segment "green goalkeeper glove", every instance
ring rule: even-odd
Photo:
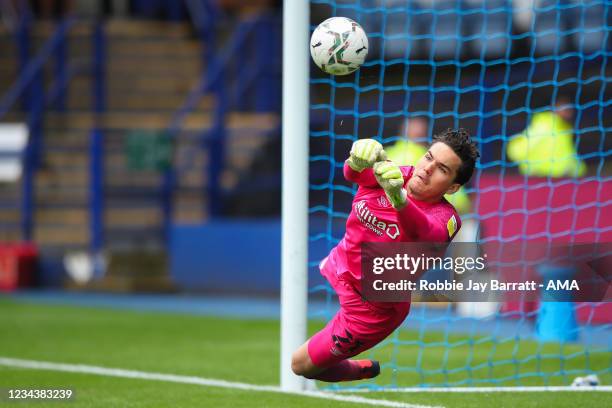
[[[355,171],[360,172],[366,168],[370,168],[378,161],[387,159],[382,145],[378,141],[371,139],[362,139],[354,142],[350,152],[350,156],[347,161],[348,165]]]
[[[407,191],[403,188],[404,180],[400,168],[393,161],[376,162],[373,167],[375,177],[379,184],[384,190],[388,199],[396,210],[402,209],[407,204]]]

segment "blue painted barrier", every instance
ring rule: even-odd
[[[269,219],[218,219],[199,225],[173,225],[170,230],[170,264],[171,278],[179,289],[190,291],[208,291],[241,292],[267,294],[280,292],[281,222],[279,217]],[[327,255],[330,248],[327,242],[318,241],[309,243],[309,260],[317,262]],[[310,287],[324,283],[317,266],[308,269]],[[311,224],[311,228],[323,228],[321,220],[314,220]]]
[[[170,239],[170,262],[172,279],[182,290],[201,290],[269,293],[280,291],[280,249],[281,224],[279,219],[273,220],[220,220],[198,225],[176,225],[171,228]]]

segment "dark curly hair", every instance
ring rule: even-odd
[[[455,182],[463,185],[469,181],[473,173],[477,159],[481,156],[477,146],[471,139],[471,137],[467,130],[462,128],[456,129],[449,128],[433,137],[432,144],[439,142],[443,143],[450,147],[458,156],[461,159],[462,163],[456,174]]]

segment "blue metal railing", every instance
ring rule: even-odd
[[[273,81],[260,81],[263,71],[269,68],[268,58],[271,42],[266,41],[275,35],[271,34],[273,19],[268,15],[262,15],[249,20],[239,22],[231,37],[219,52],[215,46],[216,32],[210,28],[200,32],[208,67],[198,84],[190,91],[183,104],[175,113],[168,129],[169,137],[174,138],[180,133],[183,122],[187,115],[193,111],[205,93],[211,93],[215,96],[216,104],[212,126],[201,137],[201,148],[209,151],[210,158],[206,170],[208,177],[208,212],[213,218],[221,213],[221,197],[220,176],[224,161],[227,130],[225,122],[227,114],[232,106],[239,106],[243,96],[256,85],[255,111],[268,111],[275,110],[274,103],[270,102],[275,88]],[[172,220],[172,195],[177,169],[169,168],[164,176],[164,206],[165,232],[169,231]],[[240,75],[240,69],[237,75],[244,80],[227,77],[233,65],[247,66],[249,75]],[[261,49],[251,49],[253,38],[267,42],[260,43]],[[233,79],[237,85],[231,93],[228,79]],[[250,55],[255,59],[248,59]]]
[[[17,44],[18,52],[19,72],[26,72],[27,65],[30,58],[30,41],[29,30],[31,22],[31,17],[29,13],[25,13],[19,21],[15,34],[15,39]],[[28,105],[30,98],[24,98],[22,102],[22,109],[26,111],[28,110]],[[0,108],[0,118],[2,115],[2,108]]]
[[[0,100],[0,119],[6,115],[19,98],[23,97],[23,105],[28,114],[29,139],[24,154],[24,164],[22,188],[21,230],[23,240],[32,240],[35,195],[33,184],[35,171],[40,163],[40,154],[43,135],[42,118],[46,104],[42,70],[44,65],[63,41],[68,31],[74,25],[74,20],[68,20],[61,23],[55,32],[33,59],[29,60],[30,36],[29,38],[30,19],[29,15],[24,15],[17,30],[17,36],[21,73],[18,79],[10,88]]]
[[[280,81],[281,69],[280,52],[275,52],[281,49],[280,36],[280,24],[278,24],[278,16],[273,13],[267,13],[259,16],[255,24],[249,43],[245,42],[238,55],[243,61],[248,60],[249,64],[240,64],[238,80],[232,96],[233,102],[238,109],[245,110],[250,106],[257,112],[263,112],[280,111],[280,103],[273,95],[280,95]],[[252,100],[242,97],[247,94],[251,94]]]
[[[264,75],[272,75],[274,62],[268,56],[275,35],[271,26],[274,22],[273,16],[266,15],[240,22],[233,32],[229,41],[221,47],[214,47],[218,34],[213,24],[216,20],[216,11],[210,1],[202,1],[206,6],[207,26],[200,33],[203,39],[203,56],[206,60],[207,69],[203,72],[200,82],[191,90],[184,103],[176,112],[168,129],[171,139],[180,134],[184,118],[195,109],[204,94],[211,93],[215,96],[216,104],[211,128],[206,130],[200,137],[202,149],[209,151],[211,159],[206,170],[210,181],[208,187],[208,211],[213,217],[221,213],[221,199],[220,176],[224,161],[227,130],[225,122],[230,108],[237,107],[246,94],[251,95],[253,111],[269,111],[274,110],[270,95],[274,93],[274,81]],[[49,105],[60,112],[66,110],[66,91],[72,78],[84,68],[69,62],[67,36],[77,20],[71,19],[62,21],[52,35],[40,48],[34,56],[30,55],[30,20],[24,18],[16,33],[21,68],[19,78],[0,100],[0,119],[21,99],[28,113],[28,123],[31,135],[24,157],[24,169],[21,220],[22,237],[28,240],[32,238],[34,205],[35,201],[33,182],[40,160],[43,138],[43,119],[45,110]],[[92,84],[93,108],[97,116],[89,137],[90,167],[89,197],[90,229],[91,233],[90,248],[95,253],[102,249],[104,242],[104,134],[98,115],[106,111],[105,78],[106,41],[102,22],[96,22],[92,35],[93,49],[91,72],[93,76]],[[170,166],[163,179],[163,210],[166,232],[172,221],[172,197],[177,171]],[[45,87],[42,74],[48,61],[53,61],[54,78],[50,86]],[[228,72],[239,72],[229,68],[247,64],[249,68],[242,82],[228,76]]]
[[[72,66],[68,64],[67,46],[68,34],[78,21],[72,17],[60,22],[54,33],[40,48],[34,57],[30,59],[30,45],[31,15],[25,14],[17,26],[15,38],[17,43],[19,62],[19,77],[0,99],[0,121],[21,98],[23,108],[28,114],[29,139],[23,157],[23,169],[21,211],[21,235],[24,240],[31,240],[33,231],[33,217],[35,205],[34,176],[40,164],[43,140],[43,119],[46,106],[54,106],[58,111],[66,110],[66,92],[71,78],[82,70],[83,66]],[[103,59],[103,37],[100,31],[96,30],[94,50],[95,50],[94,61],[95,72],[94,90],[96,111],[100,112],[104,109],[103,76],[100,66]],[[55,79],[49,90],[45,90],[43,71],[45,64],[53,57]],[[100,235],[92,235],[92,246],[100,245]],[[99,211],[92,203],[92,210]],[[100,193],[92,191],[92,195]],[[96,182],[95,186],[102,188]],[[94,179],[99,175],[92,175]]]
[[[93,42],[93,73],[94,77],[93,84],[93,101],[94,111],[97,115],[94,126],[90,134],[90,163],[89,204],[91,236],[90,241],[90,249],[96,255],[103,249],[104,241],[104,133],[99,123],[100,119],[99,115],[106,111],[105,76],[106,46],[103,23],[99,20],[95,26],[92,38]]]
[[[90,248],[93,253],[98,253],[102,249],[104,241],[103,226],[104,200],[104,158],[103,133],[101,129],[97,127],[90,132],[90,142],[89,146],[90,152],[90,164],[89,201],[90,223],[91,238],[90,239]]]
[[[74,25],[76,21],[71,19],[61,22],[56,30],[46,43],[42,45],[40,50],[33,59],[29,58],[30,39],[29,38],[29,27],[30,23],[28,18],[24,18],[18,30],[17,38],[19,51],[20,65],[20,74],[18,79],[0,99],[0,118],[6,115],[20,97],[25,96],[28,103],[33,99],[27,95],[28,88],[36,81],[38,75],[42,74],[42,69],[44,65],[53,55],[60,43],[64,41],[68,32]]]

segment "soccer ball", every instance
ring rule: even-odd
[[[332,17],[322,22],[314,31],[311,37],[310,44],[310,51],[315,64],[325,72],[334,75],[346,75],[351,73],[358,69],[365,61],[368,51],[368,41],[366,33],[358,23],[346,17]]]

